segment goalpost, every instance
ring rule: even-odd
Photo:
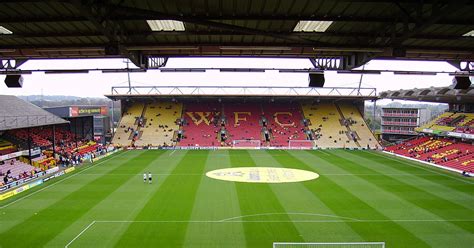
[[[289,140],[288,149],[312,149],[314,146],[314,140]]]
[[[315,242],[302,243],[292,242],[274,242],[273,244],[273,248],[293,248],[291,247],[300,248],[385,248],[385,242],[329,242],[331,243]]]
[[[232,141],[233,147],[238,148],[253,148],[257,149],[261,147],[261,141],[259,140],[252,140],[248,139],[250,140],[234,140]]]

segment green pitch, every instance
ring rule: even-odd
[[[11,247],[130,247],[271,247],[273,242],[340,242],[385,241],[387,247],[470,247],[474,247],[474,181],[416,163],[384,155],[378,152],[333,150],[327,151],[228,150],[210,151],[155,151],[125,151],[49,182],[0,203],[0,247]],[[282,167],[314,171],[320,175],[319,179],[303,182],[276,184],[236,183],[208,178],[204,173],[216,169],[247,166]],[[143,172],[153,173],[153,184],[143,183]]]

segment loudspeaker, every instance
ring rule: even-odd
[[[5,79],[5,83],[8,88],[21,88],[23,83],[23,79],[22,75],[6,75]]]
[[[323,87],[325,82],[325,78],[323,73],[310,73],[309,76],[309,87]]]
[[[465,77],[455,76],[453,80],[453,88],[456,89],[467,89],[471,86],[471,82],[469,78],[470,77]]]

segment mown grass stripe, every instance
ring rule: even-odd
[[[96,171],[100,168],[104,168],[100,171],[112,170],[120,164],[109,160],[121,157],[125,158],[125,162],[127,157],[131,157],[133,155],[126,152],[120,152],[122,153],[115,154],[106,159],[99,162],[91,166],[82,166],[71,173],[65,175],[51,180],[39,186],[34,188],[31,194],[28,190],[25,195],[6,205],[4,207],[0,212],[0,233],[5,232],[33,216],[40,211],[54,204],[73,192],[77,191],[86,184],[105,174],[101,173],[95,176],[86,177],[82,177],[82,173],[90,171]]]
[[[402,199],[443,219],[449,220],[450,218],[459,219],[465,218],[467,216],[472,216],[473,211],[462,206],[454,202],[448,201],[436,196],[425,190],[420,189],[405,183],[394,177],[386,176],[381,173],[380,177],[372,178],[362,175],[358,175],[357,177],[361,178],[392,194],[393,194]],[[375,173],[376,171],[371,169],[364,163],[356,159],[348,159],[352,153],[347,151],[339,151],[338,153],[332,152],[333,157],[337,157],[337,161],[341,162],[345,165],[344,169],[351,172],[354,171],[362,171],[365,173]],[[474,233],[474,226],[464,222],[449,222],[469,232]]]
[[[396,175],[391,175],[391,173],[403,172],[402,168],[406,166],[394,160],[385,159],[375,156],[371,153],[359,151],[355,152],[346,153],[349,159],[353,158],[358,160],[366,167],[377,171],[384,176],[389,176],[398,180],[406,184],[411,185],[423,191],[427,191],[435,196],[450,202],[455,202],[464,207],[474,211],[474,196],[472,192],[474,192],[474,185],[469,184],[454,180],[450,180],[452,185],[456,184],[459,185],[467,185],[467,188],[471,189],[469,193],[462,190],[458,190],[448,186],[444,183],[447,178],[430,178],[423,175],[409,174],[411,173],[405,172],[408,175],[404,177],[400,177]],[[442,184],[438,181],[441,179]]]
[[[189,220],[193,208],[197,190],[201,181],[202,177],[167,177],[161,186],[144,206],[134,220],[138,221],[165,220]],[[182,247],[184,243],[187,227],[189,223],[185,222],[175,223],[155,223],[133,222],[127,229],[115,245],[119,247],[145,246],[164,247]],[[188,173],[204,173],[204,169],[209,151],[201,150],[199,151],[194,151],[193,154],[198,156],[185,156],[171,173],[173,174]]]
[[[284,214],[280,215],[259,216],[257,220],[268,220],[289,221],[285,223],[251,223],[247,222],[243,223],[244,230],[248,247],[271,247],[273,242],[284,241],[301,242],[305,241],[301,237],[288,215]],[[276,195],[272,191],[268,184],[244,183],[235,183],[240,207],[242,215],[249,215],[267,213],[284,213],[285,211]],[[230,152],[230,158],[232,167],[249,167],[256,166],[248,151],[244,150],[237,150]]]
[[[400,170],[409,173],[413,174],[414,173],[425,172],[429,173],[430,178],[435,178],[437,182],[444,185],[452,188],[458,191],[469,193],[473,191],[474,183],[474,179],[462,177],[457,173],[431,166],[426,165],[418,162],[380,152],[374,151],[363,151],[362,153],[367,155],[377,161],[381,160],[384,161],[390,160],[389,161],[397,162],[395,167]],[[458,182],[464,182],[461,184]]]
[[[105,174],[68,195],[54,204],[40,211],[34,215],[5,232],[0,234],[0,240],[2,240],[2,246],[9,247],[23,246],[28,247],[34,247],[43,246],[51,240],[66,228],[80,218],[94,206],[107,197],[114,191],[121,186],[123,182],[129,176],[117,177],[109,177]],[[131,173],[133,172],[138,173],[153,160],[157,154],[137,153],[137,157],[131,158],[110,172],[118,172],[125,171]],[[135,163],[136,159],[142,163]]]
[[[331,177],[335,182],[347,189],[371,206],[375,208],[391,219],[395,221],[432,247],[446,247],[450,246],[457,247],[467,247],[474,242],[474,237],[471,233],[467,232],[439,217],[423,209],[418,207],[391,193],[379,188],[368,180],[355,176],[346,180],[336,177]],[[332,164],[313,156],[313,160],[304,156],[306,162],[317,168],[334,171],[337,167],[341,173],[349,173],[341,167],[352,163],[341,161],[337,156],[332,156]],[[434,222],[429,225],[422,223],[412,223],[400,222],[397,220],[415,220],[413,219],[424,220],[441,220],[437,223]],[[353,166],[357,173],[366,174],[360,172],[360,166]],[[356,214],[362,214],[363,212],[357,210]],[[365,219],[370,218],[370,216],[366,217],[360,217]],[[397,185],[390,185],[396,189]],[[423,194],[418,197],[423,198]]]
[[[301,183],[296,183],[286,183],[270,184],[270,187],[278,198],[281,204],[301,235],[305,242],[337,242],[341,240],[348,241],[360,241],[364,240],[343,221],[336,223],[341,220],[348,220],[348,219],[335,213],[318,198],[314,196],[313,192]],[[257,151],[248,151],[252,156],[258,165],[264,165],[283,168],[295,168],[292,159],[289,159],[281,153],[275,153],[274,150],[261,150]],[[312,221],[322,221],[318,223],[309,223]]]
[[[71,238],[93,220],[128,220],[133,219],[147,201],[156,191],[166,176],[153,176],[153,184],[143,183],[142,177],[142,173],[147,172],[154,174],[159,170],[168,170],[170,173],[175,167],[183,156],[183,154],[176,154],[173,160],[165,164],[161,163],[163,157],[167,157],[170,151],[166,151],[165,153],[161,153],[142,171],[137,174],[127,173],[120,173],[129,176],[128,180],[124,182],[121,186],[105,199],[91,209],[80,219],[66,229],[45,246],[57,247],[69,242]],[[94,225],[88,230],[81,235],[78,239],[74,241],[70,247],[111,247],[118,239],[127,228],[128,223],[117,224],[111,227],[106,225],[107,229],[102,231],[104,225],[97,223],[99,225]],[[145,152],[157,154],[154,150]],[[108,173],[109,177],[115,175]],[[100,231],[100,235],[95,234]]]
[[[363,218],[382,219],[390,220],[390,218],[368,204],[349,190],[340,185],[330,177],[325,175],[319,171],[321,177],[316,180],[302,183],[317,197],[329,207],[338,215],[344,216],[348,216],[361,219]],[[346,223],[366,241],[382,241],[386,242],[388,248],[396,244],[400,244],[400,239],[404,239],[402,243],[407,244],[405,247],[430,247],[428,244],[400,225],[396,222],[390,221],[382,225],[375,223],[369,223],[348,222]],[[306,159],[302,160],[287,151],[279,151],[287,155],[288,159],[295,168],[304,169],[319,172],[313,166],[306,163]],[[333,156],[322,155],[312,152],[308,152],[319,159],[324,161],[333,166],[342,166],[333,160]]]
[[[122,156],[127,152],[118,152],[93,164],[88,164],[82,165],[78,167],[72,172],[60,177],[54,178],[49,181],[27,191],[22,193],[6,199],[0,202],[0,209],[6,208],[18,202],[18,203],[30,197],[39,193],[56,185],[61,182],[68,180],[72,177],[78,176],[79,175],[84,174],[83,172],[94,168],[98,165],[106,163],[118,156]]]
[[[241,215],[235,184],[230,182],[212,179],[202,175],[203,178],[199,187],[190,221],[201,220],[220,220],[234,216],[240,216]],[[246,241],[242,223],[206,222],[204,221],[200,223],[196,222],[190,222],[187,232],[185,246],[188,247],[245,247]],[[219,150],[217,151],[211,151],[206,162],[205,173],[209,171],[231,167],[228,150]]]

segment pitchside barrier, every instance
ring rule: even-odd
[[[273,244],[273,248],[328,248],[385,248],[385,242],[342,242],[338,243],[332,242],[334,243],[311,242],[305,243],[279,242],[274,242]]]

